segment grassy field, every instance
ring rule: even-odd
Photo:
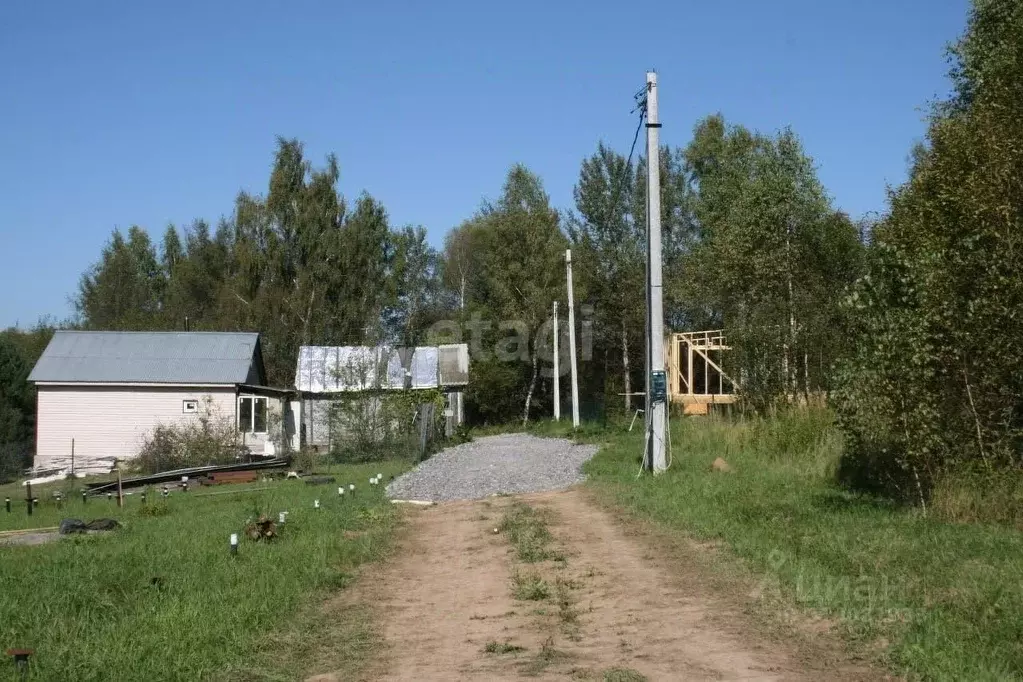
[[[366,616],[357,609],[324,611],[324,598],[351,582],[359,565],[384,554],[398,514],[383,496],[383,485],[371,487],[367,479],[379,471],[387,478],[408,466],[402,462],[331,468],[339,483],[355,482],[357,495],[338,498],[337,485],[309,486],[295,480],[252,484],[245,493],[203,496],[209,489],[172,493],[165,505],[150,495],[147,506],[164,512],[154,516],[144,512],[137,493],[120,509],[105,500],[90,500],[86,506],[77,495],[59,511],[48,494],[40,494],[40,507],[28,518],[22,498],[9,515],[0,508],[0,529],[55,526],[61,517],[94,518],[104,516],[118,518],[124,527],[109,534],[67,538],[42,546],[0,546],[0,646],[35,648],[31,679],[38,680],[294,680],[308,673],[355,665],[373,644]],[[290,512],[277,540],[270,543],[250,541],[242,533],[247,520],[264,513],[275,519],[282,510]],[[229,534],[239,533],[240,547],[237,557],[229,554]],[[0,664],[0,680],[13,674],[13,665],[6,660]],[[239,488],[226,486],[210,489],[218,493]]]
[[[949,524],[883,501],[844,492],[833,484],[833,473],[842,445],[826,411],[811,411],[768,420],[731,421],[717,418],[675,419],[672,426],[673,463],[665,476],[636,478],[643,436],[620,431],[590,432],[583,438],[604,445],[587,467],[591,486],[609,503],[639,517],[651,519],[667,532],[722,544],[726,549],[711,560],[729,564],[760,583],[765,609],[791,608],[830,619],[861,653],[880,658],[887,666],[911,679],[958,680],[1023,680],[1023,533],[1006,526]],[[729,474],[710,470],[716,457],[723,457],[734,470]],[[564,426],[541,425],[538,433],[564,433]]]

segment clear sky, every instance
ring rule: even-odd
[[[904,180],[909,147],[922,137],[925,104],[948,91],[944,47],[964,29],[968,0],[731,0],[447,2],[262,1],[88,2],[0,2],[0,323],[30,325],[42,315],[68,316],[68,297],[115,228],[139,224],[158,236],[167,225],[226,216],[238,191],[265,192],[276,136],[298,137],[316,164],[330,151],[340,158],[342,192],[352,197],[364,189],[385,203],[393,224],[423,224],[436,245],[486,197],[497,195],[508,166],[521,161],[541,176],[556,206],[569,209],[580,162],[602,139],[627,154],[634,127],[632,96],[651,67],[659,71],[662,142],[684,146],[697,119],[720,110],[729,121],[770,132],[789,124],[801,136],[837,206],[855,217],[884,208],[886,184]]]

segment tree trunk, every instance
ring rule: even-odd
[[[787,223],[785,247],[786,261],[787,303],[789,317],[789,324],[788,337],[784,346],[785,389],[789,394],[790,400],[795,400],[796,394],[796,379],[795,362],[790,362],[790,355],[796,344],[796,332],[797,326],[794,311],[793,277],[792,272],[791,245],[793,227],[791,219]]]
[[[622,346],[623,368],[623,381],[625,397],[624,401],[625,413],[627,416],[631,411],[631,385],[628,342],[626,324],[623,318],[622,325]]]
[[[464,274],[460,277],[460,301],[459,306],[460,310],[464,309],[465,303],[465,298],[466,278]]]
[[[809,404],[810,396],[810,379],[809,375],[808,352],[804,352],[803,364],[804,380],[804,393],[807,404]]]
[[[303,345],[310,345],[310,328],[313,311],[313,307],[315,296],[315,288],[313,288],[311,292],[309,302],[303,324],[302,339]]]
[[[538,363],[537,354],[534,352],[532,359],[532,375],[525,402],[525,406],[523,416],[523,425],[526,425],[528,422],[531,400],[535,389],[538,376]]]

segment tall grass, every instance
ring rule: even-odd
[[[642,451],[642,435],[620,433],[604,438],[605,444],[586,468],[592,486],[615,505],[656,522],[668,532],[704,540],[719,540],[729,549],[719,559],[748,573],[762,589],[761,605],[767,609],[792,608],[831,619],[863,653],[875,656],[909,678],[948,680],[1003,680],[1023,677],[1023,532],[1001,526],[952,524],[876,498],[848,493],[832,482],[842,443],[825,410],[785,412],[772,419],[687,418],[672,422],[673,465],[664,476],[635,478]],[[715,472],[709,466],[716,457],[725,458],[733,472]]]
[[[31,680],[293,679],[308,665],[280,643],[296,639],[288,634],[303,634],[309,625],[297,618],[329,592],[348,585],[359,565],[379,557],[386,548],[396,514],[383,495],[383,486],[369,487],[368,478],[378,472],[392,474],[400,464],[336,467],[339,482],[355,482],[358,495],[339,498],[335,486],[315,487],[292,481],[269,484],[272,489],[204,497],[200,491],[171,494],[166,515],[144,515],[137,495],[122,510],[97,499],[84,506],[78,499],[60,511],[49,500],[33,516],[36,525],[50,525],[61,516],[117,516],[125,527],[106,535],[76,537],[37,547],[0,546],[0,644],[35,649]],[[242,533],[245,522],[263,512],[275,518],[283,509],[290,512],[277,540],[268,543],[248,541]],[[242,536],[238,556],[229,555],[229,534]],[[363,626],[354,622],[351,637],[365,637]],[[322,501],[320,510],[313,509],[314,498]],[[345,634],[334,645],[343,650]],[[0,679],[10,672],[0,667]]]

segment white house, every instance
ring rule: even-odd
[[[73,457],[76,472],[108,470],[115,459],[126,460],[136,456],[144,441],[157,425],[196,419],[206,410],[237,425],[243,444],[256,454],[276,450],[267,441],[289,444],[296,429],[288,400],[291,391],[267,388],[258,333],[184,332],[117,332],[57,331],[28,378],[37,386],[36,446],[34,466],[36,471],[69,468]],[[267,434],[273,424],[281,424],[281,433]]]

